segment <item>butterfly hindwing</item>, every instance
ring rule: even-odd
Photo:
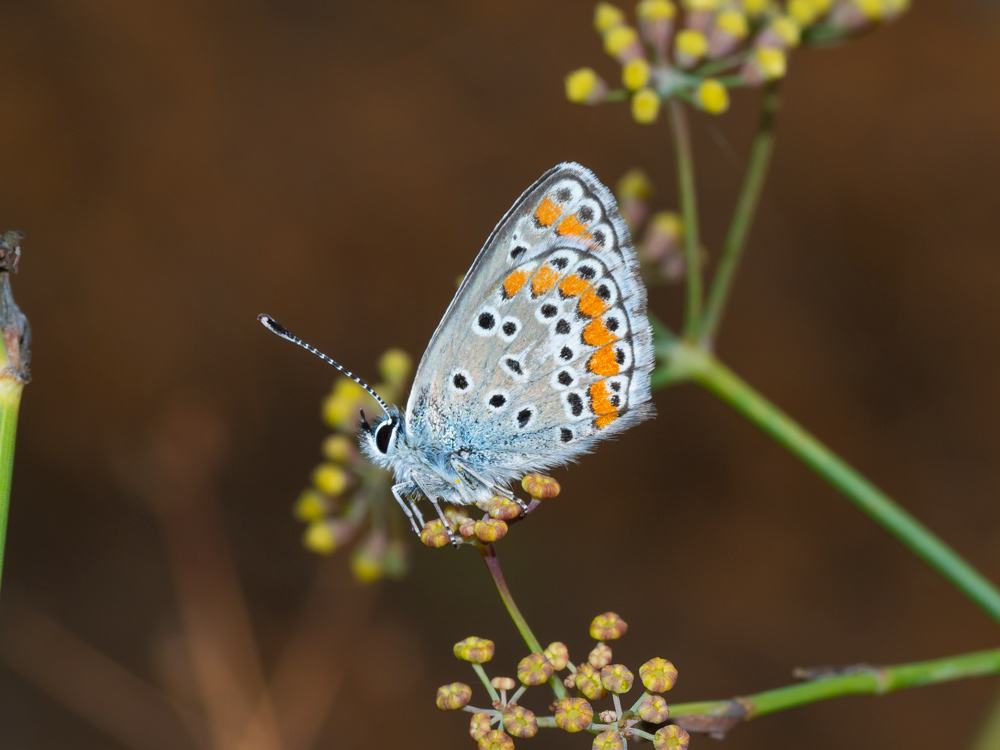
[[[562,464],[589,450],[598,439],[619,432],[651,414],[649,377],[653,362],[651,333],[646,315],[646,297],[627,230],[610,192],[586,168],[567,162],[554,168],[522,195],[493,232],[456,295],[419,365],[407,409],[407,421],[413,441],[445,452],[462,451],[498,477]]]

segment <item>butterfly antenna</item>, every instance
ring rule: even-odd
[[[301,347],[333,366],[343,374],[357,383],[370,395],[374,398],[388,416],[389,410],[387,404],[369,385],[328,356],[290,332],[278,322],[266,314],[260,314],[257,319],[263,326],[276,335]]]

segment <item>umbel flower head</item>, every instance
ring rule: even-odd
[[[364,460],[358,450],[355,434],[360,409],[374,410],[378,407],[362,387],[349,378],[339,377],[322,403],[322,420],[332,431],[323,441],[321,449],[323,460],[312,472],[311,485],[301,493],[294,507],[295,516],[306,524],[302,542],[307,549],[320,554],[329,554],[352,544],[351,567],[355,578],[366,583],[385,577],[398,578],[405,574],[407,568],[405,535],[406,530],[399,521],[390,489],[393,480],[390,474]],[[378,361],[382,382],[373,387],[382,398],[391,401],[399,400],[412,368],[412,360],[404,351],[390,348]]]
[[[604,50],[621,65],[621,89],[608,84],[589,66],[567,74],[564,93],[571,102],[594,105],[607,101],[630,101],[632,116],[638,123],[651,124],[657,120],[663,102],[674,97],[710,114],[721,114],[729,108],[729,89],[760,84],[785,77],[790,52],[796,47],[826,45],[847,40],[905,12],[909,0],[679,0],[641,0],[635,7],[636,27],[629,24],[625,12],[610,3],[600,2],[594,11],[594,27],[602,39]]]
[[[612,651],[607,642],[625,636],[627,624],[617,613],[607,612],[594,618],[589,627],[589,636],[598,641],[585,662],[573,666],[565,643],[553,642],[541,652],[529,654],[517,662],[516,679],[502,674],[489,678],[485,666],[495,656],[494,642],[478,637],[469,637],[455,644],[452,651],[458,659],[469,663],[489,695],[488,706],[476,706],[472,688],[462,681],[440,686],[435,699],[436,705],[443,711],[463,710],[472,714],[468,732],[481,748],[514,748],[514,740],[535,736],[541,728],[556,728],[569,733],[587,732],[594,736],[591,747],[603,750],[624,750],[629,739],[644,739],[652,743],[654,748],[687,748],[688,734],[679,726],[667,725],[669,709],[661,693],[670,690],[676,682],[677,670],[669,661],[658,657],[649,660],[634,671],[624,664],[612,663]],[[548,707],[550,715],[540,716],[524,705],[523,696],[547,690],[552,684],[559,688],[554,703],[551,695],[539,699],[537,705]],[[610,699],[613,705],[601,711],[596,702]],[[637,688],[640,681],[645,690],[637,696],[625,697]],[[577,690],[578,694],[566,694],[563,686]]]

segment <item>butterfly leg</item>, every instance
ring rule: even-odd
[[[517,502],[523,511],[527,511],[527,507],[526,503],[505,487],[491,484],[487,479],[477,472],[461,463],[453,457],[451,464],[454,470],[458,473],[464,472],[479,482],[485,487],[489,488],[491,492]]]
[[[427,491],[427,489],[418,482],[415,482],[423,494],[429,499],[436,511],[448,535],[449,539],[454,547],[458,547],[458,542],[451,528],[451,523],[444,514],[436,496],[432,493]]]
[[[396,484],[391,487],[391,491],[394,497],[410,521],[414,532],[419,535],[424,525],[424,521],[420,512],[415,503],[411,500],[408,502],[404,495],[410,496],[416,488],[414,484],[408,482]],[[419,519],[419,527],[416,520]]]

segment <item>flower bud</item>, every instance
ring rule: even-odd
[[[644,721],[655,724],[663,723],[669,716],[669,709],[664,699],[661,695],[644,695],[636,708],[636,714]]]
[[[439,709],[444,710],[454,710],[463,708],[470,702],[472,693],[471,687],[463,683],[456,682],[438,688],[436,699],[436,704]]]
[[[604,666],[601,671],[601,683],[604,688],[610,692],[620,695],[630,691],[634,682],[634,676],[633,672],[623,665],[619,664]]]
[[[506,522],[499,519],[491,518],[489,519],[476,521],[474,527],[474,533],[482,542],[489,543],[497,541],[505,536],[508,530]]]
[[[631,103],[632,116],[635,121],[640,124],[652,124],[657,120],[661,104],[660,99],[656,92],[649,88],[643,88],[638,91],[632,96]]]
[[[617,639],[624,635],[627,630],[627,625],[623,619],[617,614],[613,612],[607,612],[594,618],[590,626],[589,635],[596,640],[604,641]]]
[[[708,52],[708,41],[702,32],[692,29],[684,29],[675,35],[675,60],[680,68],[693,68]]]
[[[312,474],[312,482],[321,492],[334,497],[341,495],[351,483],[351,477],[343,468],[336,464],[330,463],[325,463],[318,466]]]
[[[427,546],[433,548],[440,548],[450,544],[450,538],[444,525],[440,519],[433,519],[425,524],[419,535],[421,542]]]
[[[670,661],[657,657],[644,663],[639,670],[640,677],[645,687],[649,692],[656,693],[669,691],[677,682],[678,670]]]
[[[580,664],[574,676],[574,684],[579,691],[590,700],[600,700],[606,697],[608,692],[602,684],[600,670],[588,663]]]
[[[673,3],[668,0],[641,0],[635,9],[639,24],[639,31],[643,38],[657,52],[657,59],[661,62],[665,62],[675,16],[677,12]]]
[[[491,660],[495,652],[495,643],[489,640],[477,637],[469,637],[453,645],[453,652],[456,657],[462,660],[474,663],[482,664]]]
[[[489,499],[485,505],[485,509],[492,518],[507,521],[517,517],[522,513],[521,507],[515,502],[505,497],[495,496]]]
[[[303,546],[310,551],[321,554],[331,554],[350,538],[356,527],[344,521],[334,520],[318,520],[309,524],[303,535]]]
[[[534,736],[538,732],[538,727],[535,715],[531,710],[517,706],[512,708],[508,708],[503,715],[503,725],[505,730],[511,735],[518,738],[529,738]]]
[[[491,679],[491,685],[496,689],[505,691],[514,689],[516,685],[515,679],[509,677],[499,676]]]
[[[605,52],[614,58],[623,65],[636,58],[643,57],[643,51],[636,30],[629,26],[622,25],[611,28],[603,36]]]
[[[343,434],[331,434],[323,441],[321,450],[324,457],[330,461],[341,464],[352,463],[358,459],[358,453],[355,440]]]
[[[622,73],[622,80],[624,87],[628,90],[633,91],[645,87],[650,80],[651,70],[649,63],[643,58],[635,58],[623,66]]]
[[[295,503],[293,510],[294,515],[298,520],[308,522],[317,521],[325,517],[330,509],[330,503],[326,495],[313,488],[302,491]]]
[[[607,92],[607,85],[593,69],[585,67],[574,71],[567,75],[565,79],[565,92],[567,99],[571,102],[579,104],[595,105],[605,100]]]
[[[384,531],[373,530],[352,549],[350,561],[351,570],[355,580],[361,583],[372,583],[383,578],[386,572],[385,564],[388,545],[388,540]]]
[[[517,677],[524,685],[529,686],[541,684],[545,682],[551,677],[554,672],[553,666],[542,653],[534,653],[523,659],[519,662],[517,669]]]
[[[540,500],[545,499],[550,499],[558,496],[560,489],[559,483],[551,477],[545,476],[539,473],[533,472],[524,476],[521,483],[523,489],[534,499]]]
[[[553,642],[544,650],[544,654],[556,671],[564,669],[568,663],[569,659],[568,650],[564,643],[558,642]]]
[[[661,728],[654,734],[654,750],[666,750],[677,748],[684,750],[688,747],[690,740],[688,733],[683,729],[675,725],[670,725]]]
[[[618,7],[606,2],[599,2],[595,9],[594,20],[594,25],[595,29],[599,34],[603,35],[611,29],[625,24],[625,15]]]
[[[507,734],[500,730],[492,730],[487,733],[478,739],[478,746],[479,750],[514,750],[514,744],[512,740]]]
[[[491,732],[491,723],[489,714],[485,712],[475,712],[471,718],[469,732],[471,737],[478,742],[480,738]]]
[[[612,651],[610,647],[603,643],[599,643],[588,655],[588,663],[599,670],[611,663],[612,658]]]
[[[715,18],[715,23],[709,37],[708,55],[713,59],[728,55],[748,34],[748,23],[745,14],[735,9],[718,12]]]
[[[726,88],[720,81],[713,79],[705,79],[699,86],[695,93],[695,101],[699,108],[711,114],[720,114],[726,111],[729,106],[729,96]]]
[[[593,710],[591,706],[586,700],[579,698],[565,698],[555,702],[555,722],[558,727],[570,733],[582,731],[592,724],[593,716]]]
[[[749,85],[758,85],[764,81],[782,78],[787,72],[787,60],[785,52],[781,49],[774,47],[756,47],[751,56],[743,65],[740,72]]]
[[[597,735],[594,740],[592,746],[593,750],[623,750],[624,746],[624,741],[621,734],[616,730],[607,730]]]

